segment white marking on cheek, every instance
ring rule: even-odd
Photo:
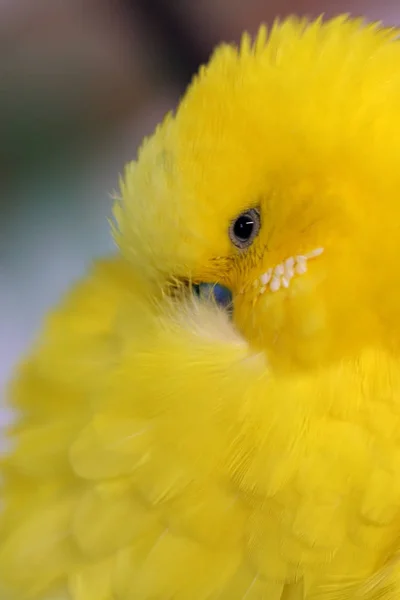
[[[295,275],[300,275],[307,272],[307,261],[319,256],[324,252],[324,248],[316,248],[316,249],[305,254],[287,258],[283,263],[280,263],[273,268],[269,269],[253,282],[253,288],[259,288],[259,294],[263,294],[267,288],[272,292],[278,291],[281,287],[288,288],[291,280]]]
[[[307,258],[304,256],[300,255],[295,257],[295,272],[298,274],[304,274],[307,270]]]
[[[293,268],[295,260],[294,257],[290,257],[284,261],[286,262],[284,263],[286,268]]]
[[[269,287],[272,292],[275,292],[280,289],[281,285],[281,282],[279,277],[274,276],[271,282]]]
[[[295,262],[293,257],[291,257],[285,261],[284,266],[285,273],[284,274],[285,278],[289,280],[294,276],[294,262]]]
[[[295,273],[299,275],[306,273],[307,269],[307,264],[302,262],[301,263],[297,263],[295,267]]]
[[[289,287],[289,283],[290,283],[288,279],[287,278],[283,276],[281,279],[281,283],[284,288],[288,288]]]
[[[283,275],[284,273],[284,265],[281,263],[276,266],[274,270],[274,276],[279,277]]]
[[[324,248],[320,247],[321,248],[316,248],[316,249],[306,254],[305,256],[307,259],[311,259],[319,256],[324,252]]]
[[[260,280],[262,285],[265,286],[270,282],[272,275],[272,269],[269,269],[267,272],[261,275]]]

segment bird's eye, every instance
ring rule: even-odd
[[[230,239],[235,246],[241,249],[246,248],[251,245],[258,234],[261,226],[260,219],[260,214],[258,210],[254,208],[255,209],[250,209],[238,216],[231,224],[229,230],[229,235]]]

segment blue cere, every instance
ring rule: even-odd
[[[202,299],[211,300],[215,302],[218,305],[228,310],[232,310],[232,295],[231,291],[227,288],[219,284],[211,283],[201,283],[193,286],[193,290],[196,295]]]

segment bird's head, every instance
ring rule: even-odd
[[[325,23],[290,20],[275,24],[269,33],[262,27],[254,43],[245,35],[239,49],[227,45],[220,47],[189,88],[174,116],[170,115],[141,148],[137,162],[128,165],[115,211],[118,244],[136,271],[161,290],[172,281],[212,282],[231,290],[234,324],[255,349],[266,350],[277,366],[305,367],[337,359],[357,351],[362,345],[400,342],[398,311],[400,300],[400,270],[397,265],[400,248],[400,45],[397,32],[342,17]]]

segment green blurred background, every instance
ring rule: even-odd
[[[31,342],[40,325],[43,315],[73,281],[82,275],[93,258],[114,251],[108,228],[112,193],[125,163],[134,158],[141,138],[150,132],[166,111],[173,107],[199,64],[206,61],[214,45],[221,40],[237,41],[243,29],[254,32],[260,24],[291,13],[315,15],[349,12],[397,25],[400,19],[399,0],[383,3],[342,0],[333,3],[316,0],[143,0],[0,0],[0,380],[2,395],[15,362]]]

